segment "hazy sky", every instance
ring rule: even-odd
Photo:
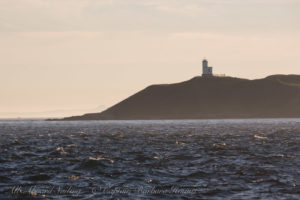
[[[151,84],[180,82],[201,74],[201,60],[206,57],[217,73],[246,78],[261,78],[271,74],[300,74],[300,0],[0,0],[0,93],[0,117],[40,116],[50,110],[51,116],[58,116],[83,113],[87,111],[97,111],[114,104]],[[53,112],[62,109],[69,112]]]

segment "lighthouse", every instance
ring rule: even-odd
[[[213,71],[212,73],[213,68],[208,66],[208,62],[205,58],[202,62],[202,76],[213,76]]]

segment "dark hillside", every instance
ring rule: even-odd
[[[300,117],[300,75],[273,75],[263,79],[251,80],[228,77],[196,77],[190,80],[181,83],[150,86],[117,104],[113,106],[101,113],[88,114],[81,116],[66,118],[63,120],[110,120],[143,119],[192,119],[215,118],[242,118],[265,117]]]

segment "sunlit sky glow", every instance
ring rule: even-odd
[[[273,74],[300,74],[300,0],[295,0],[0,0],[0,78],[1,82],[0,117],[10,117],[65,116],[100,111],[114,104],[151,84],[180,82],[201,74],[201,61],[205,56],[216,73],[223,73],[227,75],[251,79],[260,78]]]

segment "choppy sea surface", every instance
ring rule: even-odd
[[[239,120],[178,120],[148,121],[96,121],[52,122],[40,120],[0,120],[0,199],[290,199],[300,199],[300,119],[241,119]]]

